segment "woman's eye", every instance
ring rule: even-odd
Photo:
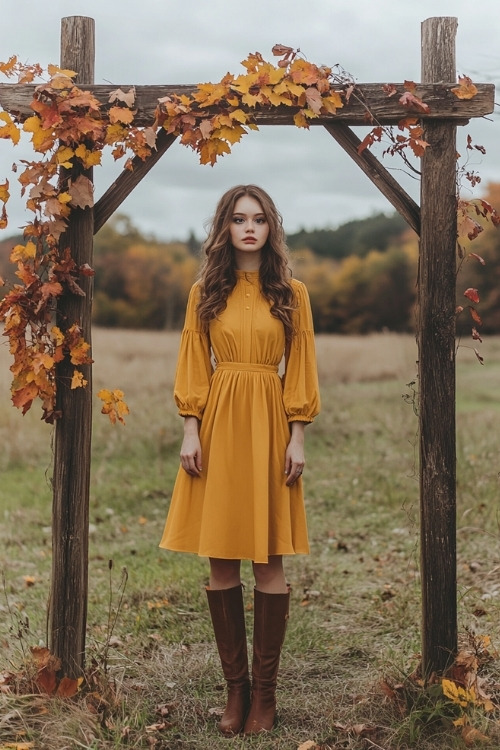
[[[260,217],[256,219],[256,223],[259,224],[264,224],[266,223],[266,219],[264,217]]]

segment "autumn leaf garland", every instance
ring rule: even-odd
[[[333,114],[344,106],[345,90],[352,84],[349,78],[341,85],[329,67],[316,65],[298,57],[291,48],[277,45],[272,49],[274,54],[283,57],[277,67],[268,62],[258,52],[250,55],[242,63],[247,72],[236,77],[229,73],[217,84],[207,83],[199,84],[193,95],[167,96],[160,99],[156,114],[156,123],[170,133],[180,136],[181,142],[199,153],[201,163],[214,165],[219,157],[230,152],[232,147],[250,130],[258,130],[254,117],[254,111],[260,107],[293,107],[298,110],[294,115],[294,122],[297,127],[308,128],[310,120],[325,114]],[[206,110],[219,110],[213,113]]]
[[[254,115],[260,108],[293,107],[295,126],[307,129],[312,119],[334,114],[356,95],[353,79],[346,73],[307,61],[298,51],[284,45],[274,45],[273,56],[280,58],[275,66],[256,51],[241,62],[245,72],[235,75],[228,73],[217,83],[200,83],[191,94],[169,95],[158,100],[154,121],[147,127],[134,126],[135,90],[113,90],[106,105],[74,83],[75,72],[48,65],[49,80],[36,86],[31,107],[33,114],[23,121],[7,112],[0,112],[0,137],[18,144],[22,131],[30,137],[34,152],[42,155],[38,161],[21,160],[22,168],[17,176],[27,207],[36,218],[24,227],[24,245],[17,245],[10,254],[19,280],[0,301],[0,315],[15,363],[11,367],[14,377],[11,388],[13,403],[25,413],[37,397],[42,400],[43,418],[51,423],[58,416],[54,410],[56,388],[55,365],[66,355],[75,367],[69,388],[83,387],[87,384],[79,367],[92,361],[79,330],[72,326],[64,333],[52,324],[56,300],[64,293],[83,294],[77,279],[94,273],[90,267],[77,267],[68,248],[58,247],[72,209],[93,206],[93,186],[85,171],[100,164],[104,148],[110,148],[115,161],[131,154],[124,167],[132,170],[133,155],[145,160],[154,150],[159,127],[180,138],[180,142],[196,151],[202,164],[213,165],[250,131],[258,129]],[[417,118],[408,116],[399,123],[400,131],[408,130],[408,135],[394,135],[387,153],[404,155],[407,146],[419,157],[427,147]],[[24,65],[14,56],[0,66],[0,72],[22,84],[31,83],[45,73],[39,65]],[[103,410],[114,421],[122,421],[127,408],[120,391],[106,391]],[[429,108],[415,95],[415,84],[407,81],[400,102],[403,108],[425,112]],[[10,197],[10,182],[0,183],[0,230],[8,225],[6,205]],[[388,130],[379,126],[367,111],[367,124],[374,126],[359,148],[368,148]],[[471,79],[461,79],[454,92],[461,99],[476,95]],[[389,84],[387,97],[395,94]]]

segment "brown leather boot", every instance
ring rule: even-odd
[[[207,587],[206,592],[218,650],[224,675],[228,689],[227,705],[218,726],[219,730],[224,734],[230,736],[238,733],[242,730],[249,707],[250,701],[250,686],[242,589],[241,585],[229,589],[213,590]]]
[[[290,589],[287,594],[267,594],[254,589],[254,627],[252,673],[252,688],[251,707],[243,729],[245,735],[255,734],[264,731],[269,731],[273,728],[276,710],[276,703],[275,694],[281,649],[283,644],[289,612]]]

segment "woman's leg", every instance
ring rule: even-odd
[[[250,697],[250,687],[244,610],[239,560],[223,560],[210,558],[210,584],[207,588],[207,596],[214,632],[223,672],[227,683],[228,691],[227,705],[218,726],[220,731],[227,736],[237,734],[242,730],[249,707]]]
[[[285,634],[289,610],[290,588],[286,583],[281,556],[270,556],[267,564],[253,564],[256,583],[254,594],[254,621],[252,675],[252,690],[251,707],[243,729],[244,733],[249,735],[271,730],[274,724],[276,709],[276,700],[275,695],[280,656]]]
[[[256,589],[264,593],[275,594],[288,592],[283,566],[283,558],[279,555],[275,555],[268,558],[268,563],[253,563],[253,568],[256,584]]]
[[[230,560],[213,558],[209,558],[210,566],[210,572],[209,585],[210,589],[227,589],[232,588],[241,584],[240,571],[241,560]]]

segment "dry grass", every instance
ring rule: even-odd
[[[254,747],[259,750],[292,750],[313,739],[321,750],[391,750],[465,747],[446,715],[429,722],[432,705],[421,693],[408,700],[409,710],[389,699],[382,682],[402,683],[418,663],[420,602],[418,563],[418,487],[415,450],[417,421],[404,397],[415,375],[416,347],[412,337],[386,333],[362,338],[319,336],[317,344],[323,406],[321,418],[308,429],[307,497],[312,555],[287,560],[287,572],[293,586],[292,611],[281,668],[278,727],[268,736],[229,742],[216,734],[216,717],[223,700],[220,672],[205,603],[206,562],[190,557],[157,551],[177,459],[180,424],[170,397],[179,337],[176,333],[146,333],[97,329],[94,333],[94,389],[122,387],[132,411],[125,427],[109,425],[96,403],[91,509],[90,583],[87,657],[89,686],[76,700],[63,702],[30,695],[0,695],[0,743],[33,742],[35,750],[108,750],[120,746],[180,750]],[[45,640],[45,613],[50,574],[50,514],[51,430],[34,411],[23,418],[9,405],[9,353],[4,345],[0,349],[0,434],[2,439],[0,501],[0,568],[5,576],[5,593],[0,599],[1,670],[22,671],[32,644]],[[494,645],[500,642],[500,588],[498,584],[498,379],[500,372],[500,338],[484,342],[485,367],[479,366],[471,349],[458,350],[458,528],[459,624],[462,641],[471,633],[489,634]],[[471,721],[491,739],[480,746],[493,749],[499,746],[498,713],[486,714],[471,711]],[[493,647],[490,661],[482,665],[487,688],[498,694],[499,670]],[[129,579],[121,608],[118,591],[121,567],[128,569]],[[248,623],[251,627],[251,574],[245,565]],[[112,635],[107,627],[108,612],[119,614]]]

